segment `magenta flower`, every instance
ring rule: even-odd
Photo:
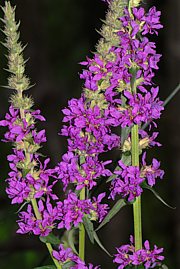
[[[142,34],[144,35],[148,33],[152,34],[156,33],[154,34],[158,35],[158,31],[156,31],[160,29],[164,27],[160,24],[160,17],[161,13],[160,11],[156,11],[156,7],[152,7],[146,15],[145,20],[144,18],[145,23],[143,27],[143,31]]]
[[[121,195],[123,198],[127,198],[130,202],[134,200],[136,197],[140,196],[143,191],[142,187],[139,185],[145,180],[141,176],[139,167],[129,166],[124,165],[122,161],[120,161],[118,162],[120,169],[121,170],[115,170],[115,172],[114,172],[117,176],[118,177],[114,179],[111,184],[110,191],[111,189],[110,198],[115,199],[116,194],[117,195]]]
[[[42,201],[40,200],[38,203],[38,207],[41,217],[41,219],[37,219],[34,214],[31,205],[28,205],[27,211],[22,212],[21,211],[19,215],[21,219],[17,221],[19,226],[19,228],[16,233],[26,234],[27,233],[32,233],[35,235],[47,236],[52,230],[55,227],[57,218],[58,218],[58,212],[56,207],[53,208],[48,199],[45,207]]]
[[[100,194],[97,198],[92,198],[92,202],[90,199],[80,200],[75,193],[71,192],[70,192],[67,197],[63,202],[57,202],[58,214],[58,218],[60,221],[59,225],[58,223],[58,228],[65,228],[68,230],[70,229],[72,225],[76,227],[81,223],[83,222],[83,218],[86,214],[89,215],[92,220],[97,220],[102,221],[105,215],[107,214],[108,206],[107,204],[102,204],[101,201],[104,197],[105,193]]]
[[[158,248],[155,244],[154,249],[150,250],[150,245],[148,240],[145,241],[144,246],[142,249],[135,251],[135,249],[132,236],[131,236],[130,240],[130,244],[121,246],[121,247],[117,249],[118,254],[115,254],[114,264],[115,263],[119,264],[118,265],[118,269],[123,269],[128,267],[125,266],[130,266],[135,265],[137,266],[142,265],[146,268],[144,269],[155,268],[156,266],[160,266],[162,261],[164,260],[164,256],[162,255],[163,249],[164,248]]]
[[[30,115],[36,119],[40,119],[38,120],[42,121],[46,120],[40,114],[40,110],[37,110],[31,113],[29,111],[25,111],[25,117],[22,121],[20,118],[20,113],[19,109],[16,109],[12,106],[10,106],[9,111],[9,113],[6,113],[5,120],[1,120],[0,122],[0,126],[7,126],[9,130],[5,134],[5,142],[20,142],[24,137],[28,135],[31,130],[34,129],[34,125],[33,121],[30,120],[31,118],[31,116]],[[29,120],[28,122],[26,118],[29,118]]]
[[[109,207],[107,204],[103,204],[101,203],[102,199],[106,196],[106,193],[103,193],[99,194],[97,198],[93,197],[93,201],[94,211],[97,215],[97,218],[96,216],[95,220],[98,219],[99,219],[99,222],[101,222],[107,214]],[[91,213],[93,212],[92,210]]]
[[[145,162],[146,154],[146,153],[143,154],[142,163],[142,167],[130,166],[126,166],[121,160],[118,162],[119,166],[118,170],[114,170],[114,174],[118,176],[116,178],[112,180],[110,190],[111,192],[109,197],[113,199],[115,199],[116,195],[121,195],[121,197],[126,199],[130,202],[134,200],[136,197],[140,196],[143,191],[142,184],[145,181],[147,181],[147,184],[151,186],[151,187],[155,185],[157,177],[158,178],[163,179],[164,171],[160,169],[160,162],[159,162],[154,158],[151,165],[146,165],[146,160]]]
[[[162,179],[164,175],[164,171],[160,169],[160,162],[158,161],[154,158],[153,157],[152,164],[152,165],[147,166],[146,163],[145,158],[146,160],[146,151],[143,155],[142,159],[142,163],[143,165],[142,170],[141,170],[143,175],[147,178],[148,185],[153,186],[154,186],[156,182],[156,178],[158,178]]]
[[[59,230],[61,228],[66,228],[68,231],[71,227],[71,225],[72,225],[76,227],[81,223],[83,222],[83,218],[85,214],[90,214],[90,210],[92,210],[94,209],[90,200],[80,200],[75,193],[71,192],[67,195],[69,196],[62,202],[64,203],[60,202],[57,203],[58,207],[58,211],[59,211],[61,215],[60,218],[60,222],[58,226]]]
[[[140,144],[143,143],[147,145],[148,146],[159,146],[157,147],[163,146],[158,142],[154,140],[157,138],[157,137],[159,133],[157,132],[153,132],[151,136],[149,135],[148,134],[146,131],[140,129],[139,132],[141,139]]]
[[[104,167],[110,163],[111,163],[111,161],[101,162],[98,160],[97,156],[93,157],[88,157],[84,158],[84,160],[83,164],[79,165],[81,157],[76,156],[71,152],[67,152],[69,153],[64,154],[62,158],[63,159],[58,165],[55,169],[58,175],[58,178],[62,180],[64,187],[64,191],[70,183],[72,183],[76,185],[77,190],[81,189],[86,186],[90,188],[91,189],[97,184],[95,180],[101,176],[109,176],[113,174],[110,171]]]
[[[69,268],[74,269],[100,269],[99,265],[94,267],[92,264],[86,265],[84,261],[81,260],[78,256],[74,254],[70,248],[64,248],[63,244],[60,244],[59,247],[58,251],[53,250],[53,252],[52,254],[55,259],[59,261],[59,263],[63,265],[64,264],[69,263],[67,262],[72,262],[73,265]]]
[[[158,98],[157,97],[158,91],[158,87],[156,88],[152,88],[151,90],[151,94],[150,92],[146,93],[143,97],[143,95],[139,93],[135,95],[129,92],[130,91],[125,91],[124,95],[127,98],[129,107],[127,109],[123,109],[119,120],[123,128],[127,126],[131,126],[134,124],[138,124],[139,126],[142,122],[146,123],[150,121],[156,126],[154,119],[156,119],[160,118],[161,112],[163,109],[164,111],[163,102],[158,100],[160,99]]]

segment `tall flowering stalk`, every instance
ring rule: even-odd
[[[19,35],[18,31],[19,25],[15,21],[15,9],[11,7],[10,3],[7,1],[3,10],[5,16],[3,21],[5,25],[4,32],[6,36],[6,41],[4,44],[8,51],[8,70],[11,74],[8,81],[8,88],[15,90],[15,92],[11,97],[11,105],[9,111],[6,115],[5,119],[0,122],[0,126],[8,126],[8,131],[5,135],[5,142],[12,142],[14,146],[13,149],[13,154],[8,156],[8,160],[10,163],[11,172],[9,174],[7,192],[12,201],[13,204],[16,203],[20,204],[25,201],[32,204],[28,206],[28,212],[24,212],[20,213],[21,220],[18,221],[19,227],[18,233],[32,232],[35,234],[46,235],[53,227],[51,207],[50,203],[46,202],[47,208],[45,211],[41,199],[38,204],[36,199],[45,196],[56,200],[56,195],[52,193],[52,186],[55,184],[48,186],[49,182],[49,177],[53,175],[53,171],[46,168],[49,159],[45,160],[44,164],[40,163],[38,151],[42,142],[46,142],[45,130],[37,132],[35,128],[35,120],[45,121],[44,117],[40,115],[40,111],[38,110],[32,111],[33,102],[31,98],[24,94],[30,87],[30,83],[29,79],[25,74],[25,62],[22,53],[24,48],[19,41]],[[52,255],[53,250],[50,243],[45,243],[57,268],[61,269],[61,266]],[[24,224],[22,220],[26,221],[26,225]],[[41,215],[46,214],[46,216]]]
[[[8,127],[4,141],[13,143],[13,154],[8,156],[11,170],[9,174],[7,192],[13,203],[22,204],[23,211],[19,212],[18,233],[30,233],[41,236],[41,240],[46,244],[56,268],[89,269],[99,269],[91,264],[85,265],[85,235],[86,231],[91,242],[96,241],[100,246],[107,253],[97,235],[97,231],[101,228],[125,205],[133,204],[134,226],[134,236],[130,236],[130,244],[124,245],[118,248],[113,262],[118,264],[118,269],[139,268],[161,268],[164,258],[162,254],[163,249],[156,246],[151,250],[148,239],[143,244],[142,235],[141,212],[141,198],[144,188],[152,189],[158,179],[163,177],[164,171],[160,169],[160,161],[152,159],[152,164],[146,164],[146,148],[154,146],[162,146],[156,140],[158,132],[151,132],[152,128],[157,126],[155,120],[159,119],[163,108],[163,102],[159,100],[158,95],[159,87],[153,87],[154,70],[158,69],[158,63],[161,55],[156,53],[156,45],[145,35],[158,34],[158,30],[162,27],[159,20],[160,14],[154,6],[147,12],[140,6],[140,0],[104,0],[108,5],[108,10],[105,22],[100,32],[102,37],[96,46],[97,51],[92,58],[87,57],[86,61],[81,62],[84,69],[79,77],[84,81],[82,94],[79,99],[72,98],[68,103],[68,107],[62,110],[64,125],[61,130],[61,135],[66,136],[68,143],[68,149],[54,169],[48,169],[49,158],[42,161],[39,152],[42,143],[46,141],[45,130],[37,131],[35,127],[36,120],[45,121],[39,110],[32,110],[33,100],[24,93],[30,88],[30,83],[25,74],[25,62],[22,55],[24,49],[19,41],[18,25],[15,21],[15,10],[8,1],[3,8],[6,40],[5,45],[8,49],[8,70],[11,74],[8,81],[8,88],[15,90],[11,98],[11,106],[4,120],[0,121],[0,125]],[[61,242],[52,233],[54,229],[62,229],[67,232],[79,231],[79,250],[71,241],[71,248],[67,247],[67,242]],[[102,161],[101,156],[115,148],[121,155],[115,170],[110,169],[111,160]],[[99,193],[97,197],[92,197],[93,191],[99,183],[99,178],[103,178],[111,186],[108,193]],[[58,179],[62,182],[65,195],[64,201],[60,201],[53,189]],[[119,199],[110,210],[108,205],[101,203],[105,196],[112,200]],[[149,125],[149,134],[144,129],[144,124]],[[95,220],[99,226],[95,231],[94,227]],[[121,137],[116,131],[121,128]],[[53,248],[51,243],[53,237],[53,245],[58,245]],[[47,268],[55,268],[51,266]]]
[[[161,256],[151,262],[146,262],[149,258],[146,253],[142,248],[141,205],[141,194],[146,184],[152,187],[155,183],[157,177],[162,178],[164,172],[159,167],[159,162],[154,158],[152,165],[147,166],[145,159],[146,153],[143,153],[142,167],[140,168],[139,156],[148,146],[161,145],[154,140],[159,133],[155,132],[150,137],[142,128],[142,124],[150,122],[150,126],[156,126],[155,120],[159,118],[163,107],[163,102],[157,97],[158,91],[158,87],[155,88],[151,87],[154,74],[153,69],[158,69],[157,64],[161,55],[157,54],[155,50],[155,43],[149,41],[145,34],[157,34],[157,30],[163,27],[159,21],[160,12],[153,7],[146,14],[143,8],[137,8],[141,1],[106,1],[109,5],[109,10],[107,14],[106,22],[101,31],[102,38],[97,46],[97,52],[92,59],[87,58],[87,61],[80,63],[88,68],[83,71],[80,77],[85,80],[83,93],[79,101],[75,100],[69,102],[69,109],[63,110],[65,116],[64,121],[70,123],[69,127],[63,126],[62,134],[70,137],[68,140],[69,150],[75,152],[76,159],[80,157],[84,149],[87,154],[92,154],[88,147],[96,143],[92,153],[97,155],[120,145],[120,140],[112,131],[112,127],[116,127],[121,126],[122,132],[126,131],[126,138],[121,137],[122,158],[119,164],[118,170],[114,172],[110,196],[113,200],[117,194],[133,203],[134,220],[135,254],[143,251],[144,259],[132,264],[139,265],[146,263],[145,267],[159,265],[164,256]],[[74,183],[80,185],[85,184],[90,189],[97,184],[93,179],[92,185],[87,181],[87,177],[76,182],[72,173],[69,173],[67,179],[70,183]],[[97,115],[101,121],[101,126],[96,124],[96,131],[95,133],[94,110],[99,111]],[[119,268],[123,268],[127,265],[131,263],[130,259],[126,265],[122,263]],[[64,181],[64,175],[59,172],[59,178]],[[92,118],[86,115],[87,111],[91,114]],[[83,162],[89,162],[86,157]],[[131,166],[126,166],[130,160]],[[79,247],[84,249],[84,243]],[[156,251],[161,254],[162,249]],[[101,132],[102,126],[106,128]],[[77,110],[77,105],[81,111]],[[79,169],[84,169],[82,165]],[[77,186],[78,190],[82,186]],[[116,257],[115,262],[119,261]],[[128,257],[127,253],[123,254]]]

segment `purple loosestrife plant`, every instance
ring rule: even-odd
[[[101,31],[102,38],[97,46],[97,51],[92,58],[80,63],[87,68],[80,74],[80,78],[84,80],[84,90],[80,98],[70,100],[68,104],[68,108],[63,109],[64,117],[63,121],[69,124],[62,127],[61,134],[68,137],[68,152],[63,156],[63,160],[56,169],[58,174],[58,178],[62,180],[65,190],[69,184],[75,184],[76,189],[82,189],[80,198],[84,200],[86,193],[86,189],[90,190],[96,186],[96,180],[101,176],[107,176],[110,171],[106,169],[106,174],[104,169],[99,170],[98,167],[102,167],[99,155],[110,150],[115,147],[122,147],[122,158],[119,162],[119,165],[110,178],[113,178],[110,189],[110,198],[114,199],[117,195],[133,203],[134,213],[135,237],[135,251],[140,251],[142,248],[141,205],[140,197],[143,190],[144,185],[154,186],[158,177],[162,178],[164,173],[160,168],[160,163],[154,158],[151,165],[147,165],[145,160],[146,152],[143,151],[150,146],[161,146],[158,142],[154,141],[159,133],[155,131],[151,134],[146,133],[142,128],[143,124],[150,123],[149,131],[153,127],[157,127],[155,120],[159,119],[163,108],[163,102],[159,100],[158,94],[159,88],[153,86],[152,78],[154,77],[154,70],[158,69],[158,63],[161,55],[156,53],[156,47],[155,43],[150,41],[146,34],[158,34],[157,30],[162,28],[159,18],[161,13],[154,7],[147,12],[142,8],[138,6],[141,1],[129,1],[129,4],[125,4],[122,13],[118,16],[117,12],[120,8],[121,1],[106,1],[109,5],[109,10],[107,14],[106,22]],[[124,130],[128,130],[126,139],[118,138],[116,134],[112,132],[113,128],[119,126]],[[84,260],[84,238],[83,229],[80,232],[80,257]],[[139,165],[139,156],[143,153],[141,169]],[[128,159],[125,153],[129,154]],[[151,265],[154,266],[154,260]]]
[[[22,53],[24,49],[19,40],[19,34],[18,30],[19,26],[15,21],[15,8],[12,8],[8,1],[3,9],[5,17],[3,21],[5,25],[4,32],[6,39],[5,46],[8,50],[8,70],[11,74],[8,80],[8,88],[16,90],[10,99],[11,103],[9,110],[4,119],[0,121],[0,125],[8,128],[7,132],[5,133],[3,141],[13,143],[13,153],[7,156],[9,162],[10,170],[7,180],[7,187],[6,191],[13,204],[19,204],[20,208],[17,233],[23,234],[30,233],[41,237],[41,241],[45,242],[56,268],[63,268],[58,260],[53,256],[53,249],[50,243],[59,242],[59,239],[52,235],[53,229],[64,229],[69,230],[77,227],[87,218],[90,220],[101,222],[107,213],[108,209],[108,205],[101,202],[105,195],[104,193],[99,194],[97,198],[80,199],[77,193],[69,192],[62,203],[54,192],[54,187],[57,182],[57,176],[59,169],[48,169],[49,158],[43,160],[39,151],[42,145],[46,140],[45,130],[36,131],[36,121],[45,121],[45,118],[41,115],[40,110],[33,110],[33,100],[24,93],[31,87],[29,79],[25,76],[25,63]],[[92,168],[97,177],[101,175],[108,176],[112,174],[105,166],[109,161],[103,162],[99,162],[99,166],[96,166],[97,156],[87,156],[88,163],[83,163],[83,168],[80,172],[78,160],[72,163],[72,170],[79,181],[77,189],[81,189],[84,185],[93,184]],[[86,267],[84,262],[80,262],[72,268],[93,268],[93,266]],[[94,118],[97,115],[97,123],[100,127],[98,111],[95,110]],[[68,157],[63,160],[74,159],[69,152]],[[90,120],[94,117],[89,112]],[[61,165],[65,167],[66,161]],[[85,176],[87,182],[84,183]],[[68,167],[67,171],[70,171]]]
[[[39,110],[32,110],[33,100],[24,93],[30,88],[30,83],[29,79],[25,74],[25,62],[22,53],[24,48],[20,42],[18,30],[19,26],[15,21],[15,8],[12,8],[9,2],[5,2],[5,7],[3,8],[4,16],[4,33],[6,37],[5,46],[8,50],[8,71],[10,72],[10,76],[8,80],[8,88],[15,90],[10,100],[11,104],[9,109],[9,113],[6,114],[5,119],[0,121],[0,126],[6,126],[9,130],[5,133],[4,142],[9,142],[13,143],[13,153],[7,157],[10,168],[9,176],[7,180],[8,185],[6,190],[13,203],[21,204],[21,208],[28,204],[25,211],[19,213],[19,220],[17,221],[19,228],[17,232],[23,234],[28,233],[32,233],[35,235],[47,236],[54,228],[58,219],[57,208],[52,206],[52,201],[56,201],[58,198],[53,192],[53,187],[57,181],[56,180],[52,182],[52,178],[54,178],[55,172],[53,169],[48,169],[49,158],[45,160],[41,160],[39,152],[42,143],[46,142],[45,130],[37,131],[35,125],[38,120],[45,121],[45,118],[41,115]],[[62,269],[58,262],[52,255],[52,246],[48,241],[46,245],[53,260],[56,268]]]
[[[8,128],[2,141],[13,143],[13,152],[7,157],[10,168],[7,180],[7,187],[6,191],[13,204],[20,204],[20,209],[17,233],[24,234],[29,233],[40,236],[41,241],[45,243],[55,264],[46,267],[52,269],[97,269],[101,267],[85,263],[85,231],[92,244],[96,241],[103,250],[108,253],[98,238],[97,231],[101,228],[125,205],[132,205],[134,218],[134,236],[130,236],[130,244],[117,247],[117,253],[113,261],[118,269],[139,268],[163,268],[163,249],[156,246],[151,250],[148,239],[142,244],[141,205],[141,195],[146,187],[152,190],[158,180],[163,178],[164,172],[160,167],[160,162],[153,157],[152,164],[147,164],[146,157],[146,150],[150,147],[162,145],[156,140],[159,132],[151,130],[157,127],[156,119],[159,119],[164,108],[163,103],[158,96],[159,88],[152,80],[158,67],[161,55],[156,52],[156,44],[148,39],[154,34],[158,36],[158,30],[162,28],[160,21],[160,13],[154,6],[147,12],[140,5],[141,0],[104,0],[108,5],[108,10],[105,22],[100,32],[101,38],[96,47],[96,51],[91,58],[87,57],[81,64],[83,68],[79,78],[83,80],[83,90],[79,99],[74,98],[69,101],[67,107],[62,110],[64,117],[60,135],[67,137],[68,147],[60,162],[52,169],[48,168],[49,158],[43,160],[39,152],[42,144],[46,142],[45,130],[37,131],[36,126],[36,121],[45,121],[39,110],[33,110],[33,100],[24,93],[30,88],[30,83],[25,74],[25,62],[22,54],[24,49],[19,41],[18,25],[15,21],[15,10],[8,1],[3,8],[6,40],[5,45],[8,49],[8,67],[10,74],[7,87],[16,91],[11,97],[11,104],[9,110],[4,119],[0,121],[0,125]],[[114,160],[102,160],[102,156],[114,149],[118,150],[119,154],[118,166],[112,171],[111,165]],[[96,187],[100,183],[100,179],[106,181],[109,187],[109,193],[101,192],[95,198],[92,194]],[[58,181],[63,182],[64,200],[60,201],[58,194],[54,192],[54,187]],[[78,229],[79,235],[79,247],[77,252],[75,240],[65,240],[66,234],[73,236]],[[117,199],[115,205],[110,209],[108,204],[104,203],[104,198]],[[54,229],[62,229],[63,235],[60,239],[53,234]],[[144,131],[144,124],[149,125],[148,131]],[[94,227],[95,220],[99,225],[95,231]],[[117,133],[117,129],[121,129],[121,137]]]

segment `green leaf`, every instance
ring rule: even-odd
[[[29,203],[29,201],[28,203],[27,201],[23,203],[20,207],[16,213],[18,213],[23,209],[25,205]]]
[[[28,173],[29,173],[30,169],[22,169],[22,177],[25,178]]]
[[[49,234],[49,235],[45,237],[41,236],[39,237],[41,242],[45,243],[49,243],[55,245],[59,245],[60,243],[60,239],[57,237],[52,233]]]
[[[148,183],[144,183],[143,182],[142,187],[149,190],[154,194],[156,198],[166,206],[171,209],[176,209],[176,208],[171,206],[166,202],[164,200],[153,188],[148,185],[146,184]]]
[[[36,267],[33,269],[56,269],[56,266],[52,265],[44,265],[46,266]]]
[[[68,269],[75,265],[72,261],[68,261],[70,262],[66,262],[66,263],[62,265],[62,269]]]
[[[126,205],[126,201],[125,203],[124,199],[119,199],[121,200],[118,200],[109,212],[101,223],[96,230],[97,232],[100,229],[112,219],[120,210],[120,209]]]
[[[68,237],[67,235],[68,239],[68,243],[70,247],[73,251],[74,253],[78,255],[78,253],[75,247],[75,236],[74,235],[75,229],[71,229],[73,230],[68,231]]]
[[[164,108],[173,98],[180,90],[180,82],[177,86],[172,92],[166,99],[163,104]]]
[[[127,166],[131,165],[131,155],[122,154],[122,156],[121,161]]]
[[[106,181],[107,183],[111,181],[117,177],[117,175],[113,175],[109,177]],[[118,165],[115,169],[116,170],[120,170]]]
[[[96,232],[94,230],[94,238],[96,242],[99,246],[108,256],[112,257],[112,256],[106,249],[101,242]]]
[[[81,190],[76,190],[75,188],[74,193],[79,197]]]
[[[128,138],[128,134],[129,134],[131,129],[128,127],[124,128],[122,128],[121,131],[121,145],[123,145],[124,141]]]
[[[90,240],[94,245],[94,229],[93,224],[89,218],[88,215],[85,215],[83,218],[83,220],[84,226],[86,230]]]
[[[75,233],[77,229],[78,228],[73,228],[70,230],[65,230],[62,236],[61,237],[61,241],[63,244],[65,248],[69,248],[70,247],[73,251],[75,253],[78,255],[78,253],[75,247],[76,240]]]

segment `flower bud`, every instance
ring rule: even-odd
[[[139,149],[141,150],[147,148],[149,145],[150,140],[149,137],[146,137],[142,139],[139,141]]]
[[[131,143],[130,139],[126,140],[125,140],[123,145],[122,148],[122,152],[127,152],[131,151]]]

